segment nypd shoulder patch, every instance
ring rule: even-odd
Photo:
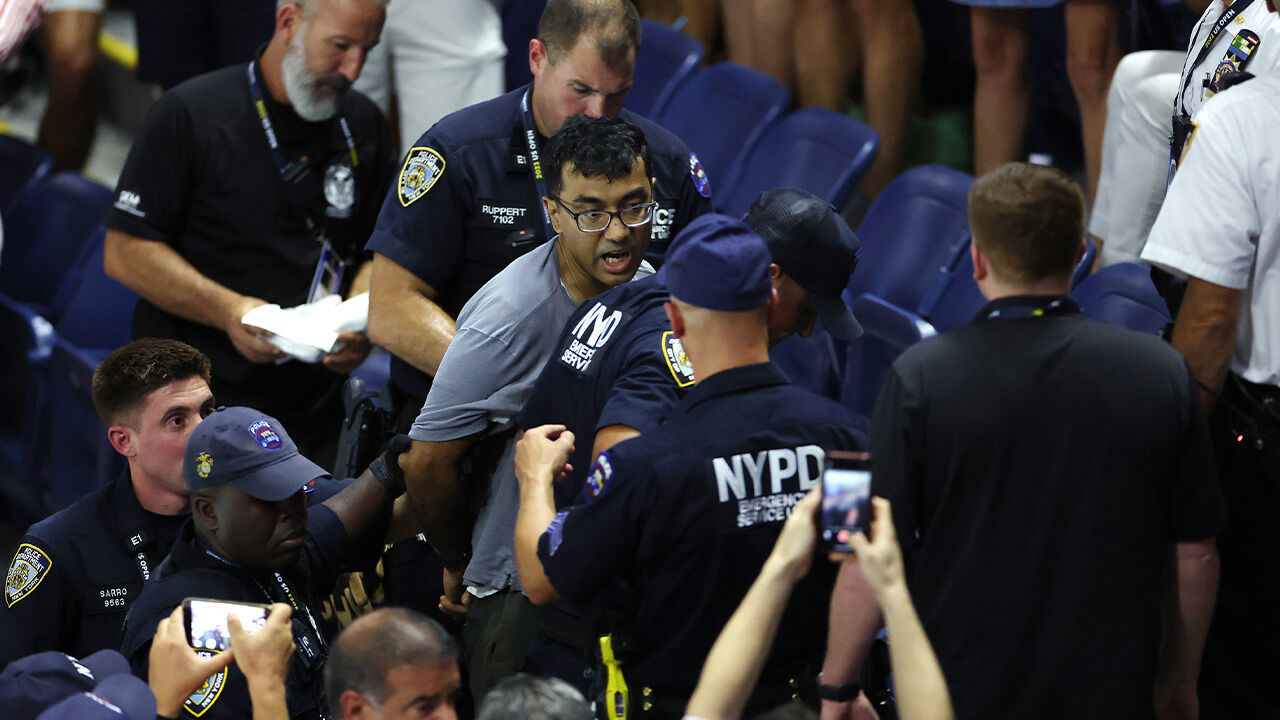
[[[678,387],[688,387],[694,384],[695,380],[694,370],[684,349],[680,339],[675,337],[672,331],[665,331],[661,339],[662,352],[669,370]]]
[[[608,451],[602,451],[592,466],[584,483],[583,494],[589,504],[603,495],[609,488],[614,474],[611,458]]]
[[[32,593],[44,579],[52,565],[52,560],[44,550],[28,543],[23,543],[19,547],[8,569],[5,586],[5,601],[7,607],[11,607]]]
[[[570,511],[566,510],[557,514],[549,525],[546,531],[548,534],[548,554],[553,556],[561,545],[563,540],[563,524]]]
[[[214,704],[220,695],[226,683],[226,669],[224,668],[205,680],[201,687],[184,701],[184,709],[192,716],[199,717],[206,713]],[[216,651],[199,649],[195,652],[201,657],[207,658],[213,656]]]
[[[419,146],[411,149],[408,153],[398,180],[398,189],[399,199],[403,207],[407,207],[427,193],[443,174],[446,162],[442,155],[434,149]]]
[[[690,173],[696,189],[699,194],[705,198],[710,198],[712,194],[711,184],[708,176],[695,153],[690,153],[689,158]]]

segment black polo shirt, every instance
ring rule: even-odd
[[[729,369],[707,378],[686,394],[665,423],[641,436],[618,444],[601,454],[589,473],[584,491],[588,502],[559,513],[539,541],[538,554],[550,582],[567,601],[586,601],[618,576],[636,588],[634,627],[638,648],[625,667],[629,687],[685,694],[691,692],[712,644],[760,571],[795,503],[820,482],[825,450],[862,450],[866,444],[854,418],[841,405],[789,384],[775,367],[768,363]],[[825,641],[827,612],[835,566],[816,562],[813,572],[796,587],[783,618],[766,671],[785,671],[796,664],[820,661]]]
[[[529,85],[494,99],[465,108],[443,118],[414,143],[388,193],[368,247],[414,273],[439,293],[435,301],[453,318],[479,288],[517,257],[548,240],[525,132],[521,104]],[[678,137],[650,121],[624,110],[621,116],[642,130],[650,149],[657,202],[647,259],[657,267],[670,240],[693,218],[711,210],[711,187],[694,155]],[[393,357],[391,381],[420,404],[427,394],[429,378],[409,365]],[[539,147],[545,146],[545,138],[538,138]]]
[[[346,259],[355,263],[374,224],[389,176],[392,150],[385,120],[375,105],[356,91],[347,92],[338,115],[348,122],[356,152],[353,160],[338,119],[312,124],[272,99],[255,63],[263,100],[287,163],[306,161],[306,170],[295,178],[292,202],[271,153],[260,117],[252,100],[246,65],[236,65],[195,78],[167,92],[150,112],[124,166],[107,226],[131,235],[168,244],[205,276],[238,292],[289,308],[305,302],[322,249],[299,208],[304,206]],[[251,405],[273,415],[310,406],[342,378],[318,364],[252,364],[235,350],[224,331],[171,315],[142,299],[138,304],[133,321],[133,335],[178,338],[203,351],[212,360],[214,391],[223,403]],[[348,284],[355,271],[345,273]]]
[[[1183,358],[1158,338],[1089,320],[1069,298],[1014,297],[991,302],[974,323],[914,345],[899,358],[887,376],[872,422],[873,493],[891,500],[912,596],[941,665],[959,718],[1153,718],[1152,691],[1161,634],[1159,597],[1167,543],[1211,538],[1225,526],[1225,512],[1197,387]]]

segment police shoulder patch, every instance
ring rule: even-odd
[[[678,387],[687,387],[693,385],[695,381],[694,370],[679,338],[675,337],[672,331],[667,331],[662,334],[661,343],[662,351],[668,367]]]
[[[548,534],[548,554],[553,556],[563,542],[563,524],[570,511],[566,510],[559,513],[553,518],[546,531]]]
[[[584,483],[583,494],[589,504],[603,495],[612,484],[612,479],[614,475],[613,465],[608,451],[602,451],[592,466]]]
[[[5,601],[7,607],[11,607],[32,593],[44,579],[52,565],[52,560],[44,550],[28,543],[23,543],[19,547],[8,569],[5,586]]]
[[[696,189],[699,194],[705,198],[710,198],[712,194],[709,178],[695,153],[690,153],[689,158],[690,173]]]
[[[184,701],[184,709],[192,716],[199,717],[206,713],[214,704],[220,695],[226,683],[226,669],[224,668],[205,680],[201,687]],[[217,651],[202,649],[196,649],[197,655],[205,658],[212,657]]]
[[[398,180],[398,191],[399,199],[403,207],[407,207],[427,193],[442,175],[447,163],[440,153],[433,149],[419,146],[411,149],[408,153]]]

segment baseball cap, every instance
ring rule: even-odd
[[[97,683],[108,677],[129,674],[131,669],[124,657],[114,650],[102,650],[81,660],[57,651],[43,652],[15,660],[8,664],[0,675],[0,708],[4,708],[5,717],[17,720],[34,720],[42,710],[71,695],[92,690]]]
[[[721,311],[739,311],[757,308],[767,303],[772,293],[772,285],[768,272],[770,256],[767,248],[759,236],[741,221],[720,214],[704,214],[689,223],[678,236],[675,250],[668,255],[663,266],[657,274],[657,280],[672,295],[682,301],[698,307]]]
[[[39,715],[36,720],[153,720],[156,716],[156,699],[145,682],[131,675],[115,675],[101,682],[90,692],[80,692],[53,705]]]
[[[861,246],[854,232],[828,203],[813,194],[794,188],[783,188],[764,192],[753,202],[744,220],[764,240],[775,263],[804,289],[810,303],[829,332],[839,340],[854,340],[862,334],[862,328],[841,297],[856,266]]]
[[[194,491],[228,484],[247,494],[264,501],[275,502],[291,497],[313,479],[328,474],[322,468],[303,456],[278,420],[252,408],[242,407],[220,407],[199,424],[189,438],[184,452],[183,473],[189,488]]]

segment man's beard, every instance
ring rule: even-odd
[[[342,100],[350,86],[350,82],[339,73],[322,78],[316,76],[308,67],[305,47],[303,43],[307,28],[305,23],[297,33],[282,62],[282,74],[286,93],[294,110],[302,119],[312,122],[329,120],[337,114]]]

